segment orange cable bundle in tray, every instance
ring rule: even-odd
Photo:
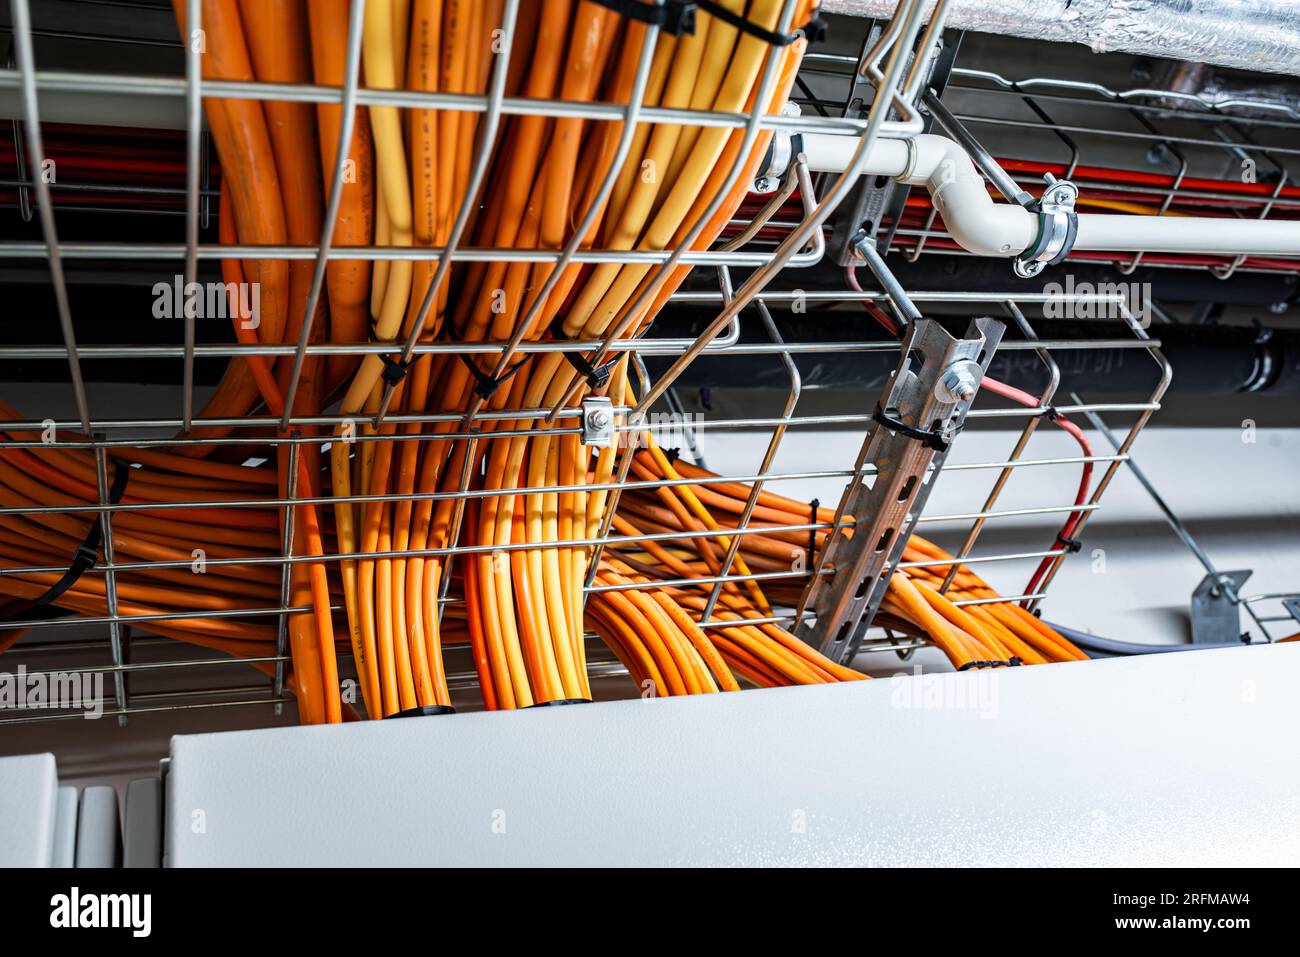
[[[225,259],[223,279],[260,285],[261,317],[256,329],[234,322],[242,344],[295,345],[309,322],[311,344],[393,343],[389,356],[308,353],[295,374],[294,355],[233,359],[200,417],[236,418],[257,412],[298,417],[338,415],[338,427],[302,425],[277,436],[275,467],[241,468],[213,453],[230,428],[198,427],[176,451],[114,449],[111,468],[128,471],[121,502],[138,507],[204,501],[218,507],[127,509],[112,517],[114,563],[144,566],[116,574],[119,615],[236,610],[279,602],[284,530],[294,529],[289,595],[289,620],[290,682],[303,722],[334,722],[360,715],[340,697],[339,650],[351,652],[367,717],[451,706],[443,645],[469,641],[485,706],[496,709],[592,698],[584,636],[595,631],[645,689],[667,695],[854,680],[865,676],[826,658],[778,624],[775,608],[794,606],[808,575],[758,581],[810,545],[807,534],[763,530],[807,521],[811,507],[764,490],[733,558],[727,559],[751,487],[668,458],[647,431],[610,448],[585,447],[575,429],[555,429],[543,414],[595,394],[634,406],[626,352],[598,376],[561,351],[518,351],[519,341],[641,336],[691,267],[644,262],[589,264],[476,259],[438,268],[447,245],[504,251],[579,247],[648,252],[709,248],[738,209],[771,138],[771,130],[640,122],[629,134],[619,119],[370,105],[356,108],[321,301],[312,317],[313,260]],[[364,89],[481,96],[500,81],[505,96],[627,106],[637,88],[648,26],[588,0],[367,0],[360,77]],[[222,171],[220,239],[225,246],[314,246],[320,241],[345,119],[340,104],[206,97],[203,104]],[[342,86],[346,83],[349,0],[202,0],[203,79]],[[659,33],[643,80],[644,106],[735,113],[782,110],[806,47],[802,35],[782,47],[701,10],[692,33]],[[1027,611],[1009,602],[956,606],[954,600],[997,596],[965,567],[941,595],[946,566],[896,571],[879,618],[894,629],[931,640],[959,667],[1072,660],[1084,655]],[[97,520],[96,460],[87,449],[0,449],[0,506],[59,505],[63,511],[0,517],[0,568],[58,565]],[[145,630],[245,657],[268,657],[278,636],[273,617],[193,617],[140,623]],[[79,616],[107,614],[105,579],[85,575],[51,602]],[[25,572],[0,577],[8,615],[45,595],[60,576]],[[723,0],[722,7],[768,32],[781,25],[782,0]],[[220,507],[222,500],[334,497],[331,508],[301,502],[287,523],[283,507]],[[418,352],[401,361],[403,341],[497,344],[485,353]],[[913,537],[906,561],[949,559],[937,546]],[[396,249],[392,257],[347,258],[349,246]],[[479,140],[490,133],[487,173],[475,182]],[[791,14],[795,28],[813,16],[814,0],[798,0]],[[200,576],[184,567],[199,550],[214,563]],[[725,566],[737,575],[709,598]],[[817,525],[831,522],[834,510],[814,509]],[[173,0],[184,36],[186,0]],[[637,484],[611,495],[621,475]],[[0,631],[0,650],[19,637]]]

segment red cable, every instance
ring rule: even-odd
[[[1044,404],[1042,399],[990,377],[984,376],[980,387],[1027,408],[1037,408]],[[1084,431],[1071,421],[1048,405],[1050,420],[1074,438],[1080,447],[1083,456],[1090,459],[1094,453]],[[896,320],[873,302],[866,300],[863,304],[867,312],[891,334],[901,337],[902,328]],[[1069,513],[1053,544],[1070,547],[1072,536],[1084,513],[1080,510]],[[1079,485],[1073,507],[1079,508],[1086,502],[1091,483],[1092,461],[1083,462]],[[1027,595],[1033,595],[1053,561],[1055,556],[1044,556],[1023,592]],[[856,268],[851,264],[845,268],[846,281],[855,292],[864,292],[856,276]],[[1021,603],[1026,609],[1032,599],[1025,598]]]
[[[982,381],[982,386],[994,393],[1029,408],[1036,408],[1042,403],[1028,393],[986,376]],[[1092,458],[1093,452],[1090,443],[1082,430],[1074,422],[1049,407],[1048,417],[1076,440],[1085,458]],[[1073,547],[1072,536],[1084,513],[1077,511],[1069,514],[1054,543],[1063,547]],[[1092,462],[1088,461],[1083,464],[1074,506],[1079,507],[1085,503],[1090,489]],[[1033,595],[1043,577],[1054,560],[1054,556],[1044,556],[1024,590],[1025,595]],[[1022,607],[1027,607],[1032,599],[1022,599]]]

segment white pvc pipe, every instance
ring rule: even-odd
[[[1265,221],[1238,218],[1113,215],[1081,213],[1078,218],[1078,235],[1074,248],[1082,250],[1112,250],[1229,255],[1275,255],[1287,257],[1300,257],[1300,221],[1269,220]]]
[[[884,175],[909,185],[926,187],[953,240],[976,255],[1013,257],[1032,245],[1037,235],[1037,216],[1019,206],[997,202],[989,194],[987,184],[967,154],[956,142],[940,135],[924,134],[908,140],[879,139],[864,158],[862,172],[866,175]],[[1079,213],[1075,250],[1088,250],[1278,256],[1300,257],[1300,221]],[[858,145],[854,136],[806,132],[803,136],[803,149],[812,171],[843,172]]]

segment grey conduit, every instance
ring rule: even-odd
[[[1239,647],[1246,643],[1238,641],[1217,643],[1181,644],[1160,645],[1119,641],[1098,636],[1066,627],[1058,624],[1044,622],[1060,634],[1068,639],[1092,657],[1108,657],[1179,652],[1187,651]]]

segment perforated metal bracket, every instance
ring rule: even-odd
[[[1282,605],[1289,615],[1300,625],[1300,594],[1282,599]]]
[[[884,595],[892,568],[899,560],[952,441],[960,429],[1003,332],[1003,324],[987,316],[973,321],[962,339],[952,337],[934,320],[918,319],[911,322],[899,363],[886,385],[876,415],[876,423],[865,440],[837,512],[837,522],[820,554],[815,568],[834,568],[833,574],[816,575],[801,603],[797,635],[834,660],[845,662],[853,657]]]
[[[615,420],[612,400],[605,396],[588,396],[581,401],[581,441],[584,446],[613,447],[615,438]]]
[[[1252,573],[1249,569],[1206,574],[1192,594],[1191,607],[1192,641],[1197,644],[1217,644],[1241,640],[1240,602],[1240,588]]]

